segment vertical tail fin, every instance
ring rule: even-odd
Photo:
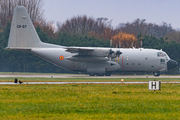
[[[7,49],[15,49],[20,50],[18,49],[25,50],[33,48],[57,48],[62,47],[64,46],[50,44],[41,42],[41,41],[37,33],[27,12],[25,7],[21,6],[16,6],[18,7],[15,7],[13,15],[13,21],[12,19],[10,34]]]
[[[13,19],[11,25],[11,29],[8,43],[8,47],[6,47],[10,49],[15,48],[29,48],[38,47],[42,46],[43,43],[40,40],[35,29],[27,12],[25,8],[26,7],[20,6],[16,6],[14,10]]]

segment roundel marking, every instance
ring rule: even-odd
[[[65,59],[63,58],[65,57],[61,55],[59,58],[61,60]]]

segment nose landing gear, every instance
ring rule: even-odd
[[[160,76],[160,72],[153,72],[153,75],[157,77]]]

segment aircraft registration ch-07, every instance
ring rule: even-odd
[[[24,6],[17,6],[14,10],[9,39],[7,49],[26,51],[31,53],[58,66],[68,70],[82,72],[87,73],[91,76],[97,75],[98,76],[104,76],[102,75],[110,76],[112,73],[120,71],[129,71],[152,72],[155,76],[159,76],[163,72],[167,71],[176,67],[178,63],[174,60],[170,59],[168,55],[164,51],[155,49],[149,49],[137,48],[139,49],[131,48],[113,48],[91,47],[70,47],[45,43],[41,41],[34,27],[26,10]],[[19,28],[27,28],[24,30]]]
[[[28,26],[26,25],[17,25],[17,28],[26,28]]]

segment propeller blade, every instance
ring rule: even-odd
[[[114,52],[111,48],[109,51],[109,55],[112,55]]]
[[[119,57],[122,53],[122,51],[121,53],[119,49],[116,53],[116,56]]]
[[[111,48],[109,51],[109,55],[108,55],[110,62],[111,60],[112,55],[114,52]]]

